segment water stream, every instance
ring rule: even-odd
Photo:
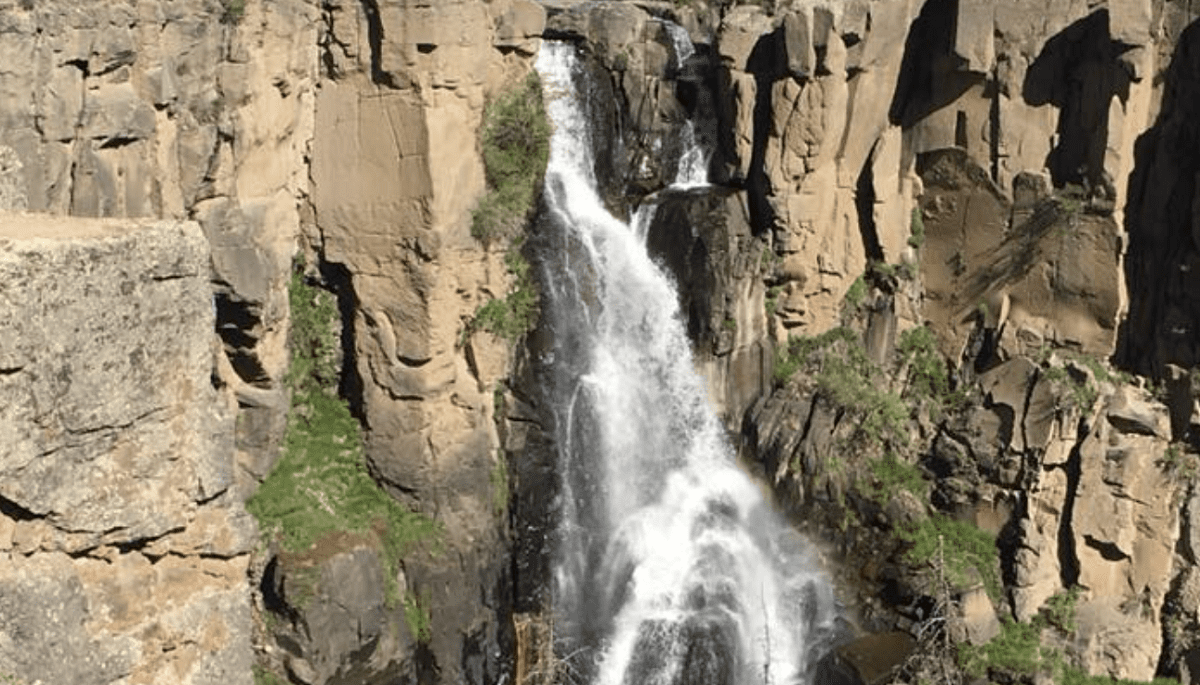
[[[809,669],[827,645],[836,614],[830,586],[811,558],[806,542],[783,523],[755,483],[739,467],[694,368],[673,283],[652,260],[643,245],[647,211],[640,215],[641,231],[610,214],[601,202],[593,169],[593,132],[589,129],[573,47],[547,41],[537,59],[555,128],[545,186],[553,242],[543,259],[546,317],[553,333],[552,382],[561,483],[554,575],[557,650],[580,679],[599,685],[745,685],[808,682]],[[706,182],[696,169],[681,166],[677,183],[696,187]]]

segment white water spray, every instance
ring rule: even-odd
[[[680,141],[681,153],[672,187],[684,189],[703,187],[708,185],[708,167],[711,155],[711,151],[705,149],[697,139],[694,122],[689,118],[684,124],[680,133]],[[694,47],[686,30],[679,25],[669,22],[662,22],[671,39],[675,60],[675,67],[678,71],[694,53]]]
[[[836,617],[830,586],[807,555],[805,542],[786,527],[765,500],[757,485],[739,469],[693,365],[674,286],[647,254],[642,236],[650,217],[639,214],[640,231],[613,217],[601,203],[592,166],[590,131],[574,85],[575,54],[570,45],[544,43],[536,65],[546,85],[550,114],[555,126],[544,190],[558,240],[545,259],[548,319],[554,335],[556,431],[563,484],[559,504],[561,519],[555,562],[555,604],[561,651],[585,650],[592,662],[574,666],[598,685],[749,685],[804,682],[817,648],[817,634],[827,632]]]

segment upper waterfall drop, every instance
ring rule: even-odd
[[[592,165],[592,132],[576,86],[576,57],[571,45],[546,42],[537,59],[555,128],[544,186],[551,244],[543,259],[546,319],[554,339],[552,396],[561,487],[555,557],[556,640],[564,653],[586,650],[594,662],[583,671],[597,685],[674,684],[689,685],[802,683],[827,642],[837,615],[830,585],[812,560],[806,542],[784,524],[753,481],[739,468],[694,367],[673,283],[651,259],[637,230],[609,214],[600,198]]]
[[[708,186],[708,167],[711,156],[711,150],[706,150],[697,138],[694,121],[687,119],[681,129],[680,138],[681,152],[674,180],[670,187],[685,189]],[[667,21],[662,21],[664,27],[671,39],[675,62],[674,66],[677,71],[682,70],[686,62],[696,51],[687,31],[680,25]]]

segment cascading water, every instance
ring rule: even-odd
[[[680,136],[681,152],[675,178],[671,186],[685,189],[707,186],[707,174],[710,155],[697,141],[694,122],[689,119],[683,125]],[[678,72],[683,69],[686,62],[694,53],[694,47],[686,30],[674,23],[664,21],[664,26],[671,39],[675,60],[675,68]]]
[[[827,646],[836,614],[830,586],[808,556],[804,541],[781,522],[756,485],[737,466],[693,365],[674,286],[648,255],[639,232],[606,211],[597,192],[589,127],[574,83],[576,60],[572,46],[545,42],[538,60],[555,129],[545,184],[550,237],[543,261],[547,317],[554,335],[552,388],[562,483],[554,584],[557,640],[560,653],[574,655],[570,666],[597,685],[803,683],[819,653]]]

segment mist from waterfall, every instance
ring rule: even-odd
[[[573,669],[597,685],[687,685],[803,683],[828,640],[836,615],[831,587],[812,559],[807,543],[784,523],[753,480],[740,469],[694,367],[674,285],[646,252],[644,212],[640,231],[606,211],[598,192],[592,150],[604,141],[592,140],[573,46],[546,41],[537,60],[555,130],[545,184],[549,241],[542,259],[546,320],[553,338],[551,395],[554,407],[561,488],[557,504],[560,520],[555,541],[553,596],[557,647]],[[698,186],[707,181],[681,164],[679,185]]]

